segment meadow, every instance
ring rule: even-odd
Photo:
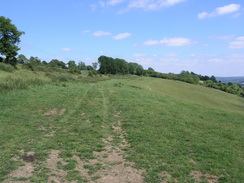
[[[244,178],[244,148],[243,144],[244,124],[244,98],[207,87],[170,80],[155,78],[132,76],[112,76],[92,77],[54,73],[49,74],[40,72],[22,71],[11,73],[0,71],[0,125],[0,182],[108,182],[149,182],[153,183],[170,182],[242,182]]]

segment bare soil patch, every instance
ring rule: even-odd
[[[44,113],[45,116],[52,116],[59,115],[63,115],[66,110],[65,108],[64,108],[60,110],[56,109],[58,108],[54,108]]]
[[[111,136],[106,139],[104,139],[104,141],[106,145],[105,147],[106,151],[102,152],[97,152],[95,155],[99,158],[97,159],[101,158],[101,162],[102,162],[108,166],[109,168],[101,170],[97,173],[102,177],[95,182],[102,183],[107,183],[111,182],[116,183],[127,183],[131,182],[135,183],[139,183],[143,182],[143,178],[141,174],[143,173],[143,170],[138,170],[134,168],[133,167],[133,163],[129,162],[127,162],[124,158],[124,152],[122,149],[127,146],[127,147],[131,146],[129,144],[124,137],[124,133],[122,130],[121,125],[121,121],[117,121],[112,127],[114,132],[116,132],[119,136],[121,140],[121,143],[115,146],[112,142],[114,138],[115,137]],[[119,117],[121,110],[114,115],[114,117]]]
[[[13,181],[13,179],[26,178],[26,179],[32,176],[33,175],[34,167],[33,163],[36,159],[36,157],[33,152],[27,152],[25,155],[20,158],[16,158],[14,159],[19,159],[23,161],[24,165],[19,167],[15,170],[10,173],[7,177],[7,179],[3,182],[5,183],[16,182],[14,183],[20,182],[18,183],[23,183],[23,182],[27,183],[30,181]],[[22,150],[21,152],[23,152]]]
[[[46,161],[45,167],[49,169],[50,169],[50,175],[51,175],[48,179],[48,183],[52,183],[53,182],[57,183],[66,182],[64,178],[67,174],[67,172],[63,170],[58,168],[57,165],[58,161],[59,162],[63,164],[66,164],[63,159],[58,157],[58,156],[60,152],[59,150],[52,150],[47,160]]]
[[[190,173],[190,177],[191,175],[195,180],[196,182],[200,182],[207,181],[209,183],[218,183],[218,181],[219,177],[217,176],[212,175],[208,174],[203,174],[202,172],[198,171],[193,171]]]

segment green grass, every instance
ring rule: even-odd
[[[171,175],[168,182],[176,180],[180,182],[196,182],[190,175],[192,171],[199,171],[205,174],[210,174],[219,177],[219,182],[240,182],[244,179],[243,175],[244,169],[244,151],[243,140],[244,129],[243,125],[244,113],[244,99],[237,96],[225,93],[217,90],[175,81],[142,77],[100,77],[94,78],[74,76],[61,77],[66,86],[53,82],[51,78],[40,72],[34,73],[21,71],[16,73],[0,72],[0,82],[5,82],[8,77],[19,77],[24,73],[30,79],[36,75],[43,80],[48,81],[40,85],[29,85],[26,89],[6,91],[0,94],[0,182],[4,180],[9,173],[16,169],[23,163],[21,159],[22,153],[34,152],[36,157],[34,174],[27,180],[34,182],[44,182],[48,179],[49,171],[44,165],[50,150],[60,150],[59,156],[68,163],[59,167],[67,172],[66,180],[70,181],[87,182],[75,169],[78,163],[70,158],[75,155],[86,161],[94,158],[93,151],[103,151],[105,143],[101,140],[115,133],[112,130],[112,124],[116,111],[122,111],[117,120],[120,120],[127,139],[131,146],[125,148],[128,161],[135,162],[136,167],[145,170],[144,177],[145,182],[161,182],[165,178],[161,172],[166,172]],[[99,164],[95,166],[85,165],[91,174],[102,168]],[[113,143],[117,143],[120,139],[115,139]]]

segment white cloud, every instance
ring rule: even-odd
[[[125,0],[108,0],[107,2],[107,6],[108,5],[114,6],[123,2]]]
[[[105,8],[109,6],[115,6],[125,1],[123,0],[109,0],[105,1],[99,1],[98,4],[100,7]]]
[[[214,62],[223,62],[225,60],[218,58],[212,58],[214,59],[210,59],[207,61]]]
[[[203,12],[198,14],[198,18],[201,19],[214,17],[223,15],[239,11],[241,7],[239,4],[230,4],[228,5],[216,8],[215,10],[209,13],[207,12]]]
[[[203,19],[209,16],[211,16],[206,12],[201,12],[203,13],[199,13],[198,16],[199,19]]]
[[[142,65],[143,66],[151,66],[154,61],[155,63],[155,59],[149,58],[138,58],[132,61]]]
[[[120,39],[124,39],[132,35],[129,33],[122,33],[120,34],[119,34],[113,37],[113,39],[119,40]]]
[[[97,31],[93,33],[93,36],[102,36],[111,35],[111,33],[109,32],[101,31]]]
[[[97,60],[97,58],[85,58],[84,61],[90,63],[98,61]]]
[[[133,0],[128,4],[127,9],[128,10],[134,8],[140,8],[146,10],[156,10],[160,9],[164,7],[167,7],[172,6],[181,2],[187,1],[185,0]]]
[[[99,1],[99,4],[102,8],[106,6],[106,3],[103,1]]]
[[[159,44],[159,41],[157,40],[149,40],[147,41],[146,41],[142,44],[144,45],[148,45],[149,46]]]
[[[65,52],[72,51],[72,49],[70,48],[62,48],[62,51],[67,51]]]
[[[92,31],[89,30],[83,30],[82,33],[88,33]]]
[[[162,44],[164,44],[171,47],[182,46],[186,46],[194,43],[191,39],[185,38],[166,38],[162,40],[160,40],[161,45]]]
[[[178,37],[179,38],[175,37],[177,38],[165,38],[161,40],[149,40],[144,42],[143,45],[151,46],[152,45],[161,44],[165,44],[165,45],[170,47],[185,46],[196,43],[192,40],[191,39]]]
[[[228,5],[221,7],[216,8],[216,12],[218,15],[222,15],[238,11],[240,9],[240,5],[238,4],[231,4],[229,5]]]
[[[244,36],[240,37],[237,37],[234,41],[230,42],[229,47],[231,49],[237,49],[244,48]]]

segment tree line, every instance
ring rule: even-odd
[[[76,73],[78,74],[82,72],[83,71],[89,71],[96,70],[98,66],[98,64],[99,63],[95,62],[90,65],[86,65],[85,62],[81,61],[77,62],[79,63],[77,65],[76,62],[77,61],[71,60],[66,63],[62,61],[57,59],[53,59],[49,62],[45,61],[42,61],[37,57],[32,56],[28,59],[25,55],[21,54],[17,56],[17,63],[23,65],[23,67],[29,69],[33,71],[57,71],[67,71],[71,73]]]

